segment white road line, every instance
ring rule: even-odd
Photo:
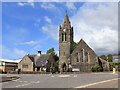
[[[20,87],[30,85],[32,83],[26,83],[28,84],[24,84],[16,86],[16,87]]]
[[[57,77],[69,77],[71,75],[60,75]]]
[[[77,75],[74,75],[74,77],[77,77]]]
[[[14,87],[21,87],[29,85],[33,83],[37,84],[41,82],[39,81],[30,81],[32,82],[28,83],[16,86]],[[27,80],[27,82],[28,82],[28,81]]]
[[[21,79],[19,79],[15,80],[11,80],[16,82],[20,80]]]
[[[3,82],[1,83],[0,84],[4,84],[9,82]]]
[[[120,79],[120,78],[114,78],[116,79],[107,80],[99,82],[89,84],[81,86],[75,87],[76,88],[83,88],[94,85],[103,83],[108,82],[115,80],[116,80]]]
[[[27,81],[22,81],[25,82],[29,82]]]
[[[50,77],[54,77],[56,76],[52,76]]]

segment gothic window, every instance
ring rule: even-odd
[[[64,34],[62,32],[62,41],[64,41]]]
[[[66,32],[65,34],[65,42],[66,40]]]
[[[76,53],[76,61],[79,62],[78,55],[78,53]]]
[[[86,62],[88,62],[88,55],[90,54],[86,53]]]
[[[82,47],[82,63],[84,60],[84,49]]]
[[[64,51],[64,55],[65,57],[65,53]]]

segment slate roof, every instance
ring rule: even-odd
[[[51,54],[41,54],[39,57],[36,53],[35,55],[28,55],[28,57],[36,64],[34,65],[38,67],[39,66],[45,65],[47,59],[48,61],[49,59]]]
[[[82,42],[87,45],[87,47],[93,51],[96,55],[97,57],[97,55],[93,50],[91,47],[89,47],[87,43],[82,39],[80,39],[80,40],[75,46],[71,54],[72,54],[75,50],[81,43]]]

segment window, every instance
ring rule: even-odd
[[[65,57],[65,53],[64,51],[64,55]]]
[[[28,65],[22,65],[22,68],[28,68]]]
[[[84,60],[84,49],[82,47],[82,63]]]
[[[64,34],[62,32],[62,41],[64,41]]]
[[[86,53],[86,62],[88,62],[88,55],[90,54]]]
[[[79,62],[78,55],[78,53],[76,53],[76,61]]]
[[[65,42],[66,40],[66,32],[65,34]]]

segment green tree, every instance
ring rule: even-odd
[[[51,49],[47,50],[47,54],[52,53],[55,60],[56,61],[60,60],[59,59],[59,58],[55,52],[54,48],[49,48]]]
[[[47,54],[49,54],[50,53],[55,54],[55,52],[54,48],[49,48],[51,49],[47,50]]]
[[[105,55],[101,55],[100,58],[104,59],[102,60],[107,60],[107,57]]]
[[[108,54],[107,57],[108,62],[112,62],[112,58],[113,60],[112,54]]]

